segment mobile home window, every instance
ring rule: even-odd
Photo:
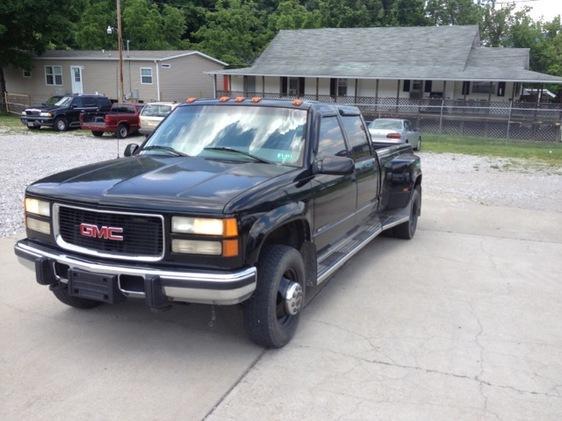
[[[23,77],[26,78],[31,78],[32,76],[31,71],[29,70],[23,70]]]
[[[142,68],[140,69],[141,77],[141,84],[152,84],[153,82],[152,68]]]
[[[501,97],[505,96],[506,84],[506,82],[499,82],[497,88],[497,96]]]
[[[59,86],[63,85],[62,74],[62,67],[58,65],[54,65],[52,66],[45,66],[46,85],[53,86]]]
[[[494,83],[486,82],[473,82],[472,85],[472,93],[477,93],[486,94],[493,93],[495,90],[495,85]]]
[[[342,79],[338,78],[334,78],[330,79],[330,96],[335,97],[337,93],[338,98],[339,97],[348,95],[347,94],[347,79],[343,78]]]
[[[424,92],[427,93],[431,93],[432,91],[432,81],[430,80],[426,80],[424,84]]]
[[[410,80],[404,80],[403,83],[403,92],[410,92]]]

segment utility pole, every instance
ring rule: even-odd
[[[121,7],[120,0],[116,0],[117,29],[118,46],[119,58],[119,83],[118,102],[123,102],[125,95],[124,96],[123,67],[123,43],[122,36],[121,13]]]

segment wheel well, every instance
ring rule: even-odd
[[[299,250],[305,241],[310,240],[310,233],[308,223],[303,220],[298,220],[283,225],[277,228],[273,232],[269,233],[264,241],[261,249],[268,245],[276,244],[280,244],[289,246]]]
[[[416,178],[414,186],[414,189],[418,187],[419,186],[421,186],[422,179],[422,175],[420,175]]]

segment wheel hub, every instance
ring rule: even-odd
[[[302,307],[303,301],[303,290],[300,284],[297,282],[290,281],[285,291],[284,296],[284,303],[286,312],[290,315],[294,315],[298,314]]]

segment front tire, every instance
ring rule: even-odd
[[[418,141],[417,145],[415,149],[416,151],[420,151],[421,150],[422,142],[421,136],[418,140]]]
[[[60,117],[54,120],[54,127],[56,131],[62,132],[66,131],[68,128],[68,124],[65,118]]]
[[[251,340],[257,344],[269,348],[280,348],[287,344],[295,334],[298,324],[301,310],[304,305],[305,272],[303,259],[300,253],[294,248],[283,245],[272,245],[263,250],[258,265],[258,278],[256,290],[251,298],[245,303],[244,314],[245,328]]]
[[[71,296],[68,293],[68,287],[64,284],[61,283],[52,287],[52,291],[56,298],[63,303],[69,306],[80,309],[89,309],[97,307],[102,304],[101,302],[82,298]]]
[[[129,129],[127,125],[125,124],[120,124],[117,128],[116,133],[115,131],[115,136],[122,139],[127,137],[129,134]]]

